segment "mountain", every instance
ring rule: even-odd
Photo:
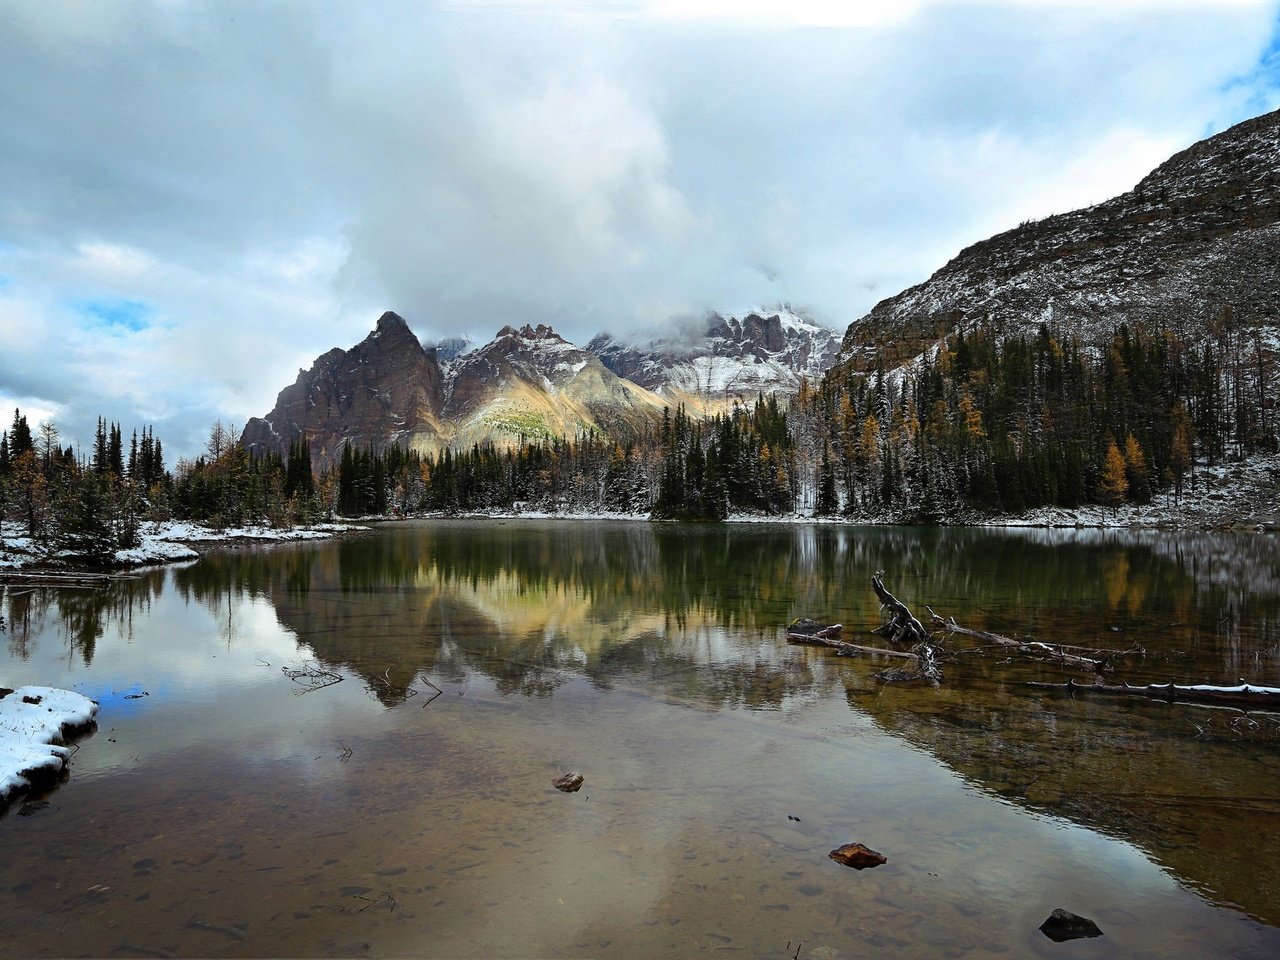
[[[291,444],[306,438],[317,466],[335,463],[345,443],[381,450],[393,443],[424,452],[494,441],[499,447],[592,430],[622,440],[660,422],[663,408],[682,402],[698,413],[722,407],[726,400],[795,389],[804,375],[815,381],[836,357],[837,334],[785,311],[709,318],[703,335],[690,341],[652,340],[642,349],[597,336],[586,349],[571,344],[545,325],[502,328],[491,342],[475,350],[468,339],[452,338],[424,348],[399,314],[385,312],[370,335],[350,350],[330,349],[280,393],[271,413],[248,421],[242,440],[251,450],[286,454]]]
[[[443,415],[451,427],[450,445],[462,448],[491,439],[500,445],[561,436],[572,437],[585,430],[595,430],[610,436],[622,436],[659,420],[665,402],[650,392],[619,377],[606,368],[594,354],[563,339],[548,326],[504,327],[490,343],[455,360],[445,392]]]
[[[795,391],[804,377],[815,383],[837,359],[839,348],[838,334],[784,308],[774,311],[751,312],[743,316],[709,314],[704,325],[687,336],[671,335],[654,337],[638,343],[624,343],[605,333],[595,337],[587,346],[611,371],[663,396],[678,399],[726,400],[734,397],[751,399],[761,392]]]
[[[493,441],[501,446],[594,430],[618,438],[660,421],[664,400],[610,372],[593,354],[569,343],[547,326],[503,327],[492,342],[477,350],[460,354],[464,341],[446,342],[451,359],[442,365],[436,347],[424,348],[401,317],[389,311],[381,316],[373,333],[348,351],[336,348],[325,353],[278,395],[275,407],[265,417],[249,419],[241,439],[252,452],[272,451],[284,455],[292,444],[305,438],[317,465],[330,465],[339,458],[344,444],[381,450],[394,443],[423,452]]]
[[[924,282],[882,302],[848,328],[840,350],[840,370],[866,373],[881,363],[889,369],[914,358],[957,329],[982,326],[1000,335],[1023,331],[1042,323],[1092,339],[1124,321],[1162,327],[1198,338],[1225,319],[1237,328],[1275,335],[1280,293],[1280,111],[1244,122],[1176,154],[1125,194],[1091,207],[1027,223],[966,248]]]
[[[385,312],[370,335],[347,352],[337,347],[318,357],[309,370],[300,370],[296,381],[279,393],[275,407],[266,417],[249,419],[241,439],[251,451],[273,451],[284,455],[292,444],[305,438],[317,463],[334,463],[346,442],[361,448],[371,443],[377,450],[394,442],[417,449],[434,448],[449,434],[440,418],[444,405],[444,376],[435,351],[424,348],[399,314]]]

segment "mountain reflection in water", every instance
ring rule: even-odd
[[[388,710],[430,690],[484,677],[500,700],[554,698],[575,682],[600,690],[630,690],[702,711],[797,711],[816,701],[839,698],[893,736],[923,749],[978,788],[1041,814],[1056,815],[1135,844],[1182,882],[1215,902],[1236,907],[1269,924],[1280,924],[1280,725],[1274,717],[1151,702],[1062,697],[1026,687],[1027,679],[1088,679],[1059,667],[989,654],[951,658],[939,687],[883,685],[872,675],[885,664],[784,645],[781,629],[795,616],[813,615],[865,636],[882,618],[868,578],[881,569],[891,590],[923,614],[925,604],[969,627],[1072,644],[1145,648],[1145,657],[1122,661],[1112,681],[1280,684],[1280,562],[1274,538],[1262,535],[1095,531],[863,528],[835,526],[703,526],[466,521],[401,523],[332,543],[217,552],[181,569],[148,572],[106,591],[11,593],[5,610],[10,656],[18,659],[51,617],[59,623],[70,653],[88,666],[104,633],[143,619],[166,588],[226,619],[229,643],[238,627],[232,611],[245,599],[268,602],[279,622],[320,665],[358,681]]]

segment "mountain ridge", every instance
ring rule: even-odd
[[[1143,177],[1134,188],[1099,204],[1023,224],[966,247],[924,281],[882,301],[846,329],[836,369],[846,373],[868,373],[880,364],[889,369],[920,355],[957,329],[979,326],[1010,334],[1046,322],[1091,337],[1125,321],[1182,329],[1207,328],[1225,306],[1246,324],[1275,323],[1280,283],[1280,110],[1245,121],[1181,150]]]
[[[570,343],[545,324],[502,327],[488,344],[468,350],[468,341],[455,337],[424,347],[400,315],[387,310],[364,340],[347,350],[335,347],[321,355],[279,394],[271,412],[248,421],[241,438],[250,451],[286,454],[292,445],[305,439],[318,466],[333,465],[346,443],[381,450],[394,443],[423,453],[492,442],[501,447],[593,431],[622,442],[660,424],[663,409],[681,405],[704,414],[738,399],[753,400],[758,393],[794,390],[802,375],[821,376],[820,364],[834,360],[839,335],[791,314],[756,312],[741,318],[711,315],[718,339],[682,347],[678,360],[666,367],[656,340],[643,355],[653,389],[617,373],[595,349]],[[723,370],[750,371],[733,389],[720,384],[714,392],[681,375],[706,355]],[[789,369],[788,362],[800,363],[802,370]]]

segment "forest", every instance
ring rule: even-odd
[[[1198,463],[1210,465],[1279,449],[1274,402],[1264,387],[1273,375],[1260,334],[1236,328],[1225,310],[1211,337],[1193,343],[1174,332],[1119,326],[1097,344],[1043,325],[1032,335],[994,336],[979,330],[957,332],[906,369],[859,374],[836,371],[792,397],[762,396],[713,417],[694,419],[681,407],[665,410],[660,424],[619,441],[591,432],[509,448],[488,444],[433,454],[401,449],[345,446],[334,468],[316,471],[305,439],[281,455],[250,456],[233,428],[215,423],[201,455],[166,468],[162,444],[150,426],[132,432],[126,446],[120,425],[100,418],[89,456],[63,445],[56,423],[44,421],[34,433],[19,409],[0,438],[0,534],[25,536],[50,556],[106,564],[115,550],[136,545],[142,520],[188,519],[219,528],[256,524],[288,526],[334,517],[499,511],[643,514],[657,520],[723,520],[732,514],[840,516],[850,519],[907,522],[964,522],[1046,506],[1116,505],[1182,494]]]

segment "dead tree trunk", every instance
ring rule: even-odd
[[[885,637],[894,643],[913,645],[927,642],[928,635],[920,621],[912,614],[908,607],[891,594],[884,586],[879,576],[875,574],[872,578],[872,586],[884,609],[888,609],[891,613],[890,620],[872,632],[877,635]]]

